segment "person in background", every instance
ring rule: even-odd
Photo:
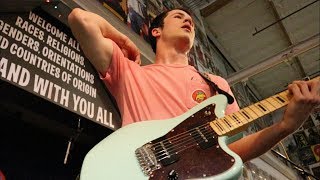
[[[128,12],[127,24],[131,27],[132,30],[142,37],[147,41],[147,31],[144,29],[147,29],[148,19],[146,5],[147,1],[143,0],[127,0]]]
[[[93,13],[79,9],[74,9],[68,17],[69,24],[74,35],[79,42],[86,56],[100,74],[102,79],[111,93],[115,98],[123,120],[123,126],[136,122],[157,119],[168,119],[182,114],[216,93],[199,74],[196,69],[188,64],[188,58],[187,54],[193,45],[195,34],[193,19],[187,10],[177,9],[167,11],[157,16],[151,24],[149,31],[150,40],[152,48],[156,54],[154,64],[143,66],[139,66],[140,60],[140,54],[138,49],[128,37],[117,30],[106,20],[99,16]],[[230,149],[239,155],[242,159],[245,162],[263,154],[288,135],[292,133],[301,126],[315,107],[320,104],[319,89],[320,84],[319,81],[295,81],[287,87],[291,95],[290,100],[282,119],[277,123],[260,131],[242,138],[228,145]],[[214,82],[223,90],[233,96],[227,81],[221,77],[213,75],[209,75],[210,79]],[[225,114],[230,114],[240,110],[236,101],[226,107]]]

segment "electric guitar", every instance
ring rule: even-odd
[[[145,121],[131,124],[119,129],[97,144],[86,156],[83,163],[80,176],[80,180],[113,180],[168,179],[172,180],[179,179],[215,179],[219,180],[232,179],[237,179],[241,176],[242,170],[242,161],[238,155],[233,152],[227,147],[228,141],[228,137],[241,131],[256,119],[287,105],[288,101],[287,95],[288,91],[285,91],[244,108],[237,112],[230,115],[225,116],[224,111],[227,105],[227,98],[223,95],[217,95],[209,98],[178,117],[166,120],[157,120]]]

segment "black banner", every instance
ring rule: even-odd
[[[58,21],[39,9],[26,13],[12,14],[6,13],[2,13],[0,17],[0,77],[1,79],[21,88],[60,106],[111,129],[118,129],[121,125],[121,120],[119,115],[113,106],[104,86],[97,73],[86,58],[81,50],[79,45],[68,28]]]

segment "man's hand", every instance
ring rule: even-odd
[[[124,56],[140,65],[141,63],[140,52],[138,48],[136,46],[130,39],[126,37],[123,43],[122,44],[118,44],[118,45],[123,53],[124,55]]]
[[[78,8],[74,8],[68,17],[68,21],[71,29],[74,35],[80,44],[86,56],[90,61],[96,69],[96,70],[102,74],[105,74],[112,61],[113,48],[112,41],[116,43],[121,49],[125,56],[129,59],[134,61],[139,64],[141,63],[139,50],[129,38],[119,31],[114,27],[105,19],[98,15]]]
[[[314,80],[308,81],[295,81],[291,84],[288,87],[289,93],[289,97],[290,101],[287,107],[285,112],[283,121],[281,123],[282,126],[287,133],[292,133],[297,129],[306,121],[310,114],[316,106],[320,105],[320,98],[319,94],[320,90],[320,82],[319,78]]]

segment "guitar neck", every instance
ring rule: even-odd
[[[226,135],[231,136],[248,127],[249,124],[261,117],[270,113],[287,105],[289,101],[287,97],[288,91],[289,90],[287,90],[280,93],[263,100],[242,109],[232,114],[224,116],[223,118],[215,119],[216,120],[210,122],[210,125],[218,135]]]

